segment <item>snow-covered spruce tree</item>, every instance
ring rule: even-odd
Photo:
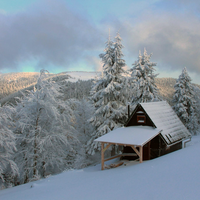
[[[96,151],[100,150],[100,144],[94,142],[95,139],[109,132],[114,129],[122,126],[126,118],[125,115],[126,103],[125,82],[126,80],[124,76],[126,72],[123,68],[125,65],[125,61],[121,58],[123,57],[121,39],[119,33],[116,35],[114,44],[110,39],[106,44],[105,53],[99,55],[102,60],[103,64],[103,74],[100,78],[95,81],[91,91],[91,99],[95,108],[95,112],[90,121],[96,129],[92,134],[90,139],[87,144],[87,153],[93,155]]]
[[[188,69],[184,68],[181,74],[177,80],[175,86],[174,85],[175,91],[175,93],[173,97],[173,101],[174,105],[173,108],[181,120],[191,133],[196,134],[197,129],[198,127],[198,123],[196,111],[197,110],[196,103],[194,95],[193,86],[191,83],[191,79],[187,72],[187,70]]]
[[[5,187],[9,187],[14,185],[14,179],[18,174],[18,168],[16,164],[13,160],[13,155],[16,151],[15,138],[15,136],[13,132],[13,128],[14,124],[12,119],[12,115],[15,111],[14,107],[13,107],[9,105],[4,105],[6,106],[0,107],[0,188]]]
[[[20,170],[21,178],[20,182],[25,183],[31,180],[46,176],[47,174],[51,174],[53,169],[57,169],[61,170],[65,169],[67,152],[70,148],[70,141],[74,139],[73,132],[73,128],[70,123],[72,112],[67,103],[60,100],[59,86],[50,80],[46,79],[46,70],[41,70],[37,85],[35,90],[30,92],[28,96],[26,96],[17,103],[16,110],[17,110],[16,119],[17,146],[18,150],[15,159],[18,164]]]
[[[138,59],[133,65],[133,66],[130,71],[131,71],[131,80],[133,89],[133,93],[136,95],[132,97],[131,105],[133,106],[137,104],[137,103],[146,102],[150,102],[159,100],[160,98],[158,95],[158,91],[157,87],[155,83],[155,77],[159,74],[154,74],[155,68],[154,70],[154,66],[156,66],[156,63],[152,62],[150,62],[150,57],[151,59],[152,54],[148,55],[146,49],[144,49],[144,52],[142,56],[140,51],[139,54]]]

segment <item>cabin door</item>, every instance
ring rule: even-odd
[[[150,160],[150,141],[145,145],[143,147],[143,160]]]

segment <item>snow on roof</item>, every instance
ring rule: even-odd
[[[140,104],[146,112],[158,129],[162,129],[163,130],[162,133],[161,133],[165,140],[166,140],[167,144],[171,144],[183,139],[186,138],[190,137],[191,135],[187,129],[183,124],[179,118],[169,104],[165,101],[161,101],[157,102],[143,103]]]
[[[145,144],[156,136],[161,132],[161,130],[153,127],[147,126],[130,126],[128,127],[123,127],[115,129],[112,131],[96,139],[95,141],[102,142],[118,144],[132,145],[141,146],[145,145]]]

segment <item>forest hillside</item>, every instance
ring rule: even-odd
[[[34,72],[21,72],[17,73],[12,73],[0,74],[0,103],[3,104],[6,102],[11,102],[13,103],[15,97],[20,97],[22,93],[18,91],[20,91],[24,92],[27,90],[33,90],[33,88],[37,81],[39,74],[40,73]],[[75,91],[75,87],[77,91],[79,87],[83,87],[86,92],[85,96],[89,95],[89,90],[90,92],[92,81],[90,81],[96,77],[96,76],[100,76],[102,72],[62,72],[64,73],[54,74],[50,74],[50,77],[52,77],[54,81],[59,82],[71,82],[71,89],[69,98],[73,97],[77,98],[77,94],[71,94],[71,91]],[[156,84],[159,90],[160,95],[164,99],[169,101],[170,102],[173,96],[174,92],[174,87],[176,80],[177,79],[171,78],[156,78]],[[81,88],[80,91],[84,90]]]
[[[33,90],[34,87],[37,82],[40,73],[38,72],[20,72],[16,73],[12,73],[0,74],[0,104],[2,105],[7,102],[15,103],[14,102],[14,98],[16,97],[20,97],[22,96],[21,92],[25,92],[24,93],[28,90],[28,91]],[[53,80],[57,82],[62,80],[67,79],[71,76],[65,73],[60,73],[58,74],[49,74],[49,78],[53,78]]]

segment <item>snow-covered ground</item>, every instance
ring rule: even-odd
[[[73,78],[68,79],[70,80],[68,81],[75,82],[79,80],[84,80],[95,79],[95,77],[97,77],[101,75],[101,72],[94,72],[78,71],[70,71],[65,73],[69,75]]]
[[[94,166],[79,170],[66,171],[58,175],[51,176],[51,177],[34,182],[0,191],[0,200],[64,200],[81,199],[90,200],[114,199],[112,200],[131,199],[137,199],[141,200],[145,199],[156,200],[199,200],[200,198],[200,135],[193,137],[191,142],[187,144],[186,148],[150,161],[146,161],[140,164],[132,164],[125,166],[121,166],[117,168],[108,169],[103,171],[100,170],[100,165]]]

